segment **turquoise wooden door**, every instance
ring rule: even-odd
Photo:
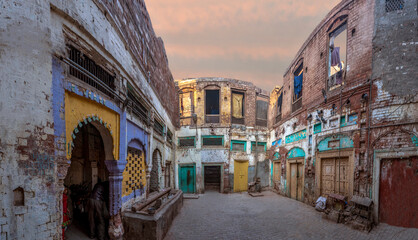
[[[193,166],[181,166],[180,169],[180,177],[179,175],[180,183],[180,189],[185,193],[194,193],[195,189],[195,167]]]

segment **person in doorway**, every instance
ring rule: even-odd
[[[87,204],[88,214],[90,229],[90,238],[94,239],[97,235],[98,240],[104,240],[106,237],[106,222],[109,218],[109,213],[107,208],[106,199],[106,191],[105,184],[100,182],[95,185]]]

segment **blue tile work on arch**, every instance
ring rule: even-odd
[[[303,158],[305,157],[305,153],[303,149],[298,147],[294,147],[296,148],[293,148],[288,152],[287,159],[303,157]]]
[[[352,148],[354,147],[353,140],[348,137],[349,136],[341,135],[334,135],[329,137],[328,137],[320,141],[317,148],[319,149],[317,150],[321,152],[325,151],[339,149]],[[339,141],[339,146],[335,147],[330,147],[329,144],[330,141]]]

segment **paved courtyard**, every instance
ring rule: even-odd
[[[409,229],[389,226],[385,224],[381,224],[369,233],[354,230],[343,224],[339,224],[323,219],[321,214],[306,204],[266,191],[263,197],[253,198],[246,193],[222,194],[210,192],[200,195],[199,199],[185,199],[183,207],[166,236],[165,240],[194,239],[192,240],[211,239],[307,239],[353,239],[357,240],[364,239],[418,239],[418,229]]]

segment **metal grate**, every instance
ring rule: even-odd
[[[115,90],[115,77],[98,65],[92,60],[83,54],[77,49],[69,45],[70,50],[69,51],[69,58],[72,62],[76,64],[76,67],[70,65],[69,71],[71,75],[85,82],[110,97],[114,97],[113,90]],[[91,77],[82,71],[86,71],[98,79],[101,83],[98,83]]]
[[[405,1],[403,0],[386,0],[386,3],[385,8],[386,12],[390,12],[394,11],[401,10],[404,8]]]
[[[132,103],[132,110],[134,115],[135,115],[143,121],[146,122],[148,121],[148,110],[141,102],[140,98],[131,90],[129,86],[128,87],[128,98]]]
[[[232,143],[232,150],[235,151],[245,151],[245,143],[233,142]]]
[[[218,115],[208,115],[208,113],[205,117],[205,122],[208,123],[219,123],[220,119],[220,116]]]
[[[164,134],[164,128],[163,123],[162,125],[159,121],[155,120],[154,123],[154,127],[153,127],[155,132],[160,135],[163,136]]]
[[[223,146],[223,139],[222,137],[218,137],[214,138],[203,137],[203,142],[202,140],[203,146]]]
[[[257,152],[264,152],[265,150],[265,145],[259,144],[258,144],[257,148],[256,145],[255,143],[252,143],[252,151],[253,153],[256,152],[256,148],[257,149]]]
[[[194,147],[195,145],[195,139],[194,137],[192,138],[180,138],[179,141],[179,146],[182,147]]]

